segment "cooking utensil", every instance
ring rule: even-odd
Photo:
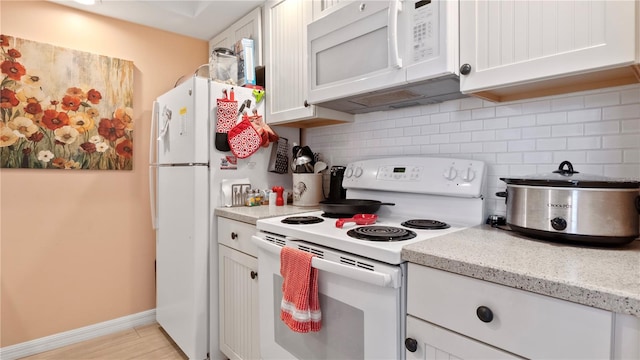
[[[343,228],[344,224],[347,223],[353,222],[359,225],[369,225],[374,224],[377,220],[378,216],[374,214],[356,214],[351,218],[340,218],[336,220],[335,226],[338,228]]]
[[[507,191],[495,195],[506,198],[507,208],[507,222],[513,230],[524,234],[547,239],[606,245],[619,245],[629,243],[638,237],[639,233],[640,196],[638,192],[640,188],[640,182],[612,178],[594,175],[581,174],[575,170],[569,161],[563,161],[557,170],[550,174],[543,174],[512,178],[499,178],[507,184]]]
[[[324,200],[319,202],[320,206],[320,209],[326,213],[333,214],[346,214],[353,215],[363,213],[373,214],[379,210],[380,206],[385,205],[393,206],[395,203],[384,203],[376,200],[356,199],[339,199],[337,200]]]
[[[327,168],[328,165],[324,162],[320,161],[318,161],[314,164],[313,171],[315,173],[319,173]]]
[[[313,173],[313,169],[312,160],[309,156],[303,155],[301,155],[293,159],[292,164],[292,168],[293,172],[298,173]]]

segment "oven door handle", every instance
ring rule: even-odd
[[[318,257],[312,257],[311,267],[328,272],[359,281],[365,282],[377,286],[398,288],[400,284],[395,284],[392,280],[391,275],[368,270],[361,269],[356,267],[344,265],[334,262],[322,259]],[[260,248],[279,256],[281,251],[282,247],[269,242],[256,236],[252,236],[253,240],[258,246]],[[258,261],[261,261],[260,257],[258,257]]]

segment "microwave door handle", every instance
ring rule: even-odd
[[[398,44],[398,20],[400,12],[402,8],[401,0],[392,0],[390,6],[388,14],[389,34],[389,49],[391,56],[391,63],[392,67],[400,69],[402,66],[402,60],[399,55]]]
[[[334,262],[322,259],[318,257],[314,257],[312,260],[311,266],[317,269],[336,274],[340,276],[364,282],[382,287],[399,287],[399,285],[392,283],[391,275],[344,265]],[[273,244],[268,241],[256,236],[252,236],[252,240],[262,249],[277,255],[279,260],[281,250],[281,246]]]

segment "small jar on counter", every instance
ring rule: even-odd
[[[256,189],[254,190],[249,190],[247,193],[245,201],[245,206],[257,206],[261,204],[263,197],[260,192],[260,191]]]

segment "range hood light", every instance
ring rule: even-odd
[[[94,5],[96,2],[96,0],[73,0],[76,2],[85,5]]]

